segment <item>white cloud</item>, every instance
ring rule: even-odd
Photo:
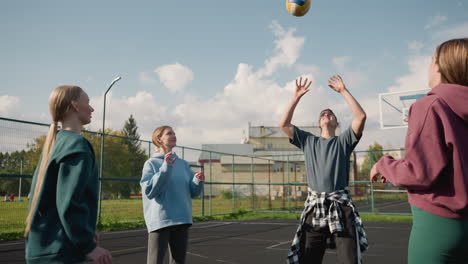
[[[21,109],[20,105],[20,101],[19,97],[6,95],[2,95],[4,96],[0,96],[0,116],[7,117],[18,117],[19,114]]]
[[[301,75],[311,75],[315,77],[319,76],[320,74],[320,69],[318,66],[314,65],[297,64],[296,67],[296,71]]]
[[[194,75],[191,69],[179,63],[174,64],[166,65],[156,68],[154,71],[158,76],[161,82],[167,88],[172,92],[182,91],[188,83],[194,79]]]
[[[450,39],[459,38],[466,38],[468,35],[468,23],[464,23],[459,25],[451,26],[445,29],[441,30],[438,31],[433,34],[433,39],[438,42],[442,42]]]
[[[388,92],[397,92],[411,90],[415,90],[424,89],[428,88],[428,68],[430,64],[431,60],[431,56],[418,56],[411,58],[408,62],[409,69],[409,73],[400,77],[396,78],[396,84],[388,88]]]
[[[146,85],[153,86],[157,84],[158,82],[155,77],[153,73],[144,72],[140,72],[138,77],[141,84]]]
[[[114,98],[112,92],[108,93],[106,103],[106,115],[105,128],[121,129],[131,113],[136,120],[142,139],[151,139],[151,132],[158,126],[172,122],[166,107],[158,103],[153,95],[147,92],[139,91],[135,96],[118,98]],[[92,130],[97,130],[102,128],[103,104],[103,96],[98,96],[96,97],[91,97],[90,102],[94,109],[92,122],[88,128]]]
[[[446,21],[447,21],[447,17],[445,16],[437,15],[432,17],[431,17],[425,27],[426,31],[427,30],[431,29],[440,25]]]
[[[270,27],[272,31],[276,38],[275,43],[275,50],[274,55],[270,58],[265,61],[265,66],[256,73],[260,77],[265,77],[269,76],[279,68],[279,67],[284,66],[288,67],[293,65],[297,60],[299,56],[301,50],[305,41],[304,37],[300,37],[294,36],[295,30],[291,28],[286,31],[277,21],[273,21]]]

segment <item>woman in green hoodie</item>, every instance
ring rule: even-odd
[[[96,223],[98,199],[98,180],[95,156],[92,146],[85,138],[80,135],[82,126],[90,123],[93,109],[89,104],[89,97],[79,86],[64,85],[56,88],[51,94],[49,100],[49,105],[52,121],[44,145],[40,162],[34,173],[30,197],[30,209],[26,221],[25,235],[26,239],[26,260],[28,264],[43,263],[84,263],[87,256],[97,263],[107,264],[112,262],[111,254],[106,250],[100,247],[96,231]],[[62,129],[57,131],[58,121],[62,124]]]

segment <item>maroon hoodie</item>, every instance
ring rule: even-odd
[[[409,113],[409,123],[405,144],[406,154],[404,159],[396,160],[389,156],[382,157],[377,164],[377,171],[395,185],[407,189],[410,203],[423,210],[442,217],[458,219],[468,219],[468,87],[454,84],[440,84],[432,89],[429,93],[411,106]]]

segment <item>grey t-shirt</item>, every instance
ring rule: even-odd
[[[332,192],[347,187],[349,180],[350,156],[359,140],[350,127],[338,136],[328,139],[316,136],[308,132],[302,130],[294,126],[294,139],[288,141],[304,151],[305,158],[306,172],[308,184],[311,189],[318,192]]]

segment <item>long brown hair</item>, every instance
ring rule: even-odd
[[[459,39],[455,39],[449,40],[439,45],[436,50],[436,62],[439,67],[439,69],[441,76],[441,82],[444,83],[457,84],[461,85],[468,86],[468,38],[461,38]]]
[[[166,129],[171,129],[172,127],[165,125],[164,125],[155,129],[152,135],[152,141],[153,143],[158,149],[161,148],[161,144],[158,141],[159,137],[161,137]]]
[[[51,151],[55,143],[55,139],[57,131],[58,122],[62,122],[66,114],[70,109],[72,101],[77,101],[83,92],[81,88],[77,86],[67,85],[56,87],[49,97],[49,108],[53,123],[49,126],[49,130],[43,147],[41,159],[38,172],[36,176],[36,182],[32,194],[30,208],[26,220],[25,237],[27,237],[30,231],[32,222],[34,217],[37,205],[41,192],[45,174],[50,157]]]

